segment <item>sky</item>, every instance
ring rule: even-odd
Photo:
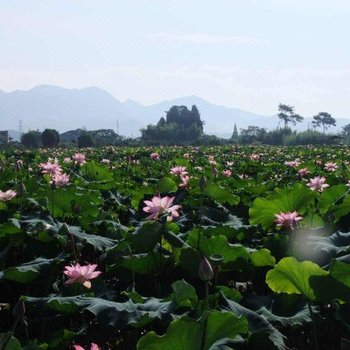
[[[145,104],[153,104],[163,100],[192,95],[200,96],[211,102],[263,114],[275,114],[279,103],[294,105],[298,113],[310,117],[321,111],[326,111],[337,117],[350,117],[348,106],[350,91],[350,0],[344,0],[122,0],[0,0],[0,90],[7,91],[28,89],[41,84],[51,84],[71,88],[95,86],[105,89],[119,100],[133,99]]]

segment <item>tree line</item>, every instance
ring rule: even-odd
[[[201,118],[198,108],[194,105],[189,109],[185,106],[172,106],[166,113],[165,118],[161,117],[156,125],[151,124],[141,130],[141,137],[136,139],[127,138],[117,134],[111,129],[102,129],[90,131],[83,129],[68,132],[77,136],[72,140],[67,141],[64,137],[66,133],[60,135],[55,129],[46,129],[42,132],[32,130],[22,135],[21,142],[25,147],[54,147],[69,143],[73,143],[80,147],[86,147],[112,145],[139,145],[146,144],[150,145],[173,144],[215,144],[230,143],[249,144],[260,143],[278,145],[315,144],[331,144],[339,141],[340,136],[346,143],[350,143],[350,124],[344,126],[341,135],[327,135],[326,130],[336,125],[336,121],[328,112],[319,112],[312,119],[312,129],[300,132],[294,131],[290,128],[305,120],[302,116],[296,113],[294,105],[278,104],[278,123],[276,129],[269,131],[258,126],[251,125],[239,132],[235,123],[232,136],[229,140],[219,138],[213,135],[206,135],[203,130],[204,122]],[[324,133],[319,132],[320,127]]]

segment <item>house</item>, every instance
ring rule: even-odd
[[[60,139],[61,143],[66,144],[76,144],[79,136],[83,130],[81,129],[75,129],[77,130],[72,130],[65,132],[60,135]]]
[[[8,131],[0,131],[0,145],[3,144],[7,144],[9,141],[9,136]]]

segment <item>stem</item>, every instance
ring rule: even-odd
[[[135,287],[135,274],[134,263],[132,251],[130,245],[128,245],[129,251],[129,255],[132,260],[132,292],[135,292],[136,288]]]
[[[51,189],[51,215],[53,220],[54,216],[53,213],[54,211],[54,191],[55,190]]]
[[[209,300],[209,281],[205,281],[205,297],[207,304]]]
[[[318,338],[317,322],[315,315],[312,310],[311,302],[308,302],[308,306],[310,314],[312,321],[313,335],[314,349],[317,350],[319,349]]]

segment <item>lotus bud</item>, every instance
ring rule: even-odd
[[[12,312],[13,316],[19,320],[23,319],[25,315],[26,311],[25,304],[23,300],[19,300],[15,306],[14,307]]]
[[[201,280],[206,282],[212,280],[214,276],[214,272],[212,267],[210,263],[205,256],[203,256],[200,262],[199,266],[198,275]]]
[[[26,192],[26,188],[23,182],[21,182],[20,184],[19,182],[18,191],[19,196],[23,196]]]
[[[68,235],[71,235],[71,233],[70,233],[68,225],[65,223],[63,223],[60,228],[58,232],[59,234],[66,235],[64,234]]]
[[[15,167],[16,171],[20,171],[22,167],[23,163],[23,161],[21,160],[17,160],[15,163]]]

